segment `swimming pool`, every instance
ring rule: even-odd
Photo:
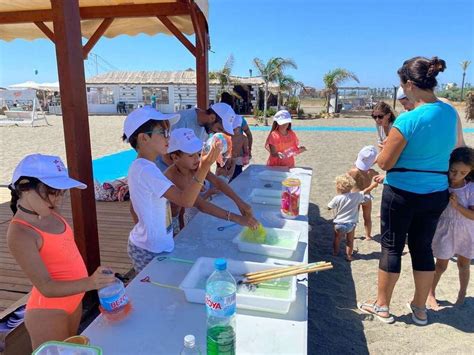
[[[336,126],[299,126],[291,128],[295,131],[325,131],[346,132],[376,132],[375,127],[358,127]],[[269,131],[272,126],[251,126],[251,131]],[[474,133],[474,128],[464,128],[463,131],[465,133]]]
[[[129,167],[137,155],[136,150],[130,149],[99,158],[93,160],[93,173],[94,179],[101,183],[106,181],[110,181],[127,176]],[[296,131],[315,131],[350,132],[376,132],[375,127],[358,127],[336,126],[297,126],[292,129]],[[270,126],[251,126],[251,131],[270,131]],[[463,133],[474,133],[474,128],[467,128],[463,129]]]

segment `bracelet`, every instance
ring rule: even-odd
[[[229,211],[227,211],[227,216],[226,217],[227,221],[231,221],[230,216],[231,216],[231,212]]]
[[[204,186],[204,183],[198,179],[194,174],[192,177],[193,180],[202,186]]]

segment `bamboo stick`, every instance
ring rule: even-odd
[[[307,268],[319,265],[326,265],[331,263],[325,262],[313,262],[315,263],[305,264],[300,264],[287,267],[283,268],[282,267],[263,270],[261,271],[247,273],[242,276],[244,276],[248,278],[253,278],[262,276],[266,275],[270,275],[275,273],[279,273],[283,271],[287,271],[294,270],[302,268]]]
[[[301,274],[310,274],[308,273],[323,271],[328,270],[333,268],[333,266],[331,265],[327,265],[323,266],[317,266],[310,268],[293,270],[267,276],[261,276],[263,277],[242,281],[246,283],[256,284],[261,282],[279,278],[290,276],[295,276]]]

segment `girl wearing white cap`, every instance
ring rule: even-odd
[[[192,183],[192,178],[199,166],[201,152],[203,144],[201,140],[197,138],[191,129],[180,128],[172,131],[168,151],[170,157],[174,164],[165,172],[165,176],[169,178],[179,188],[184,188]],[[232,221],[244,226],[252,228],[256,228],[258,223],[253,216],[251,206],[244,202],[232,189],[229,185],[215,175],[209,172],[205,179],[212,184],[219,190],[233,200],[240,211],[241,215],[223,209],[207,201],[210,192],[204,184],[201,195],[196,200],[194,207],[185,209],[184,216],[184,226],[200,211],[228,221]],[[175,216],[180,212],[181,208],[174,208]]]
[[[355,191],[361,191],[370,186],[374,178],[378,176],[378,172],[372,168],[375,162],[377,154],[377,149],[371,145],[362,148],[358,154],[357,159],[354,164],[355,165],[348,173],[355,181]],[[366,240],[371,240],[372,238],[371,234],[372,226],[371,214],[372,208],[372,198],[361,205],[363,214],[364,225],[366,236],[365,235]]]
[[[291,128],[291,116],[289,112],[285,110],[280,110],[275,115],[273,124],[269,135],[266,140],[265,147],[270,153],[267,163],[268,166],[286,166],[292,168],[295,166],[295,161],[294,156],[307,150],[304,146],[299,146],[299,141],[295,133]]]
[[[15,169],[11,183],[11,208],[14,214],[7,232],[7,240],[10,251],[33,285],[26,307],[25,324],[30,336],[33,350],[46,341],[54,340],[61,341],[77,333],[82,313],[82,299],[85,292],[102,288],[115,281],[115,275],[103,273],[104,268],[100,267],[89,277],[84,262],[75,242],[72,229],[63,217],[58,213],[57,208],[65,191],[72,188],[85,189],[86,185],[69,177],[66,168],[59,157],[39,154],[34,154],[25,157]]]

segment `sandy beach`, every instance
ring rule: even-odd
[[[391,309],[396,318],[396,324],[387,325],[360,313],[356,306],[357,301],[372,299],[376,293],[376,277],[380,252],[379,235],[379,212],[381,188],[376,189],[372,216],[374,241],[363,241],[363,223],[357,226],[355,247],[358,251],[353,262],[348,264],[342,257],[332,257],[331,252],[332,234],[331,213],[324,207],[334,194],[334,176],[348,171],[362,146],[376,143],[376,132],[298,131],[298,136],[302,145],[306,146],[309,151],[297,157],[297,165],[311,167],[314,172],[311,194],[310,217],[310,261],[328,260],[336,267],[331,271],[311,276],[309,290],[309,354],[358,353],[387,353],[472,353],[474,348],[474,280],[471,280],[466,303],[461,307],[452,307],[457,295],[458,287],[457,268],[455,262],[451,262],[447,271],[441,280],[437,293],[438,297],[448,307],[438,312],[429,312],[430,324],[424,327],[414,325],[405,304],[410,300],[414,290],[409,253],[403,256],[401,276],[394,293]],[[64,137],[61,117],[48,116],[52,126],[32,127],[0,127],[0,159],[2,168],[0,172],[0,185],[9,182],[13,168],[24,155],[38,152],[58,155],[65,159]],[[94,116],[89,119],[93,159],[130,148],[120,140],[124,116]],[[294,120],[294,125],[323,126],[373,127],[373,120],[369,118],[343,119]],[[254,131],[253,163],[263,164],[268,157],[263,145],[268,132]],[[474,146],[474,133],[464,133],[467,145]],[[464,128],[474,128],[474,123],[463,123]],[[1,189],[0,197],[5,201],[7,194]]]

